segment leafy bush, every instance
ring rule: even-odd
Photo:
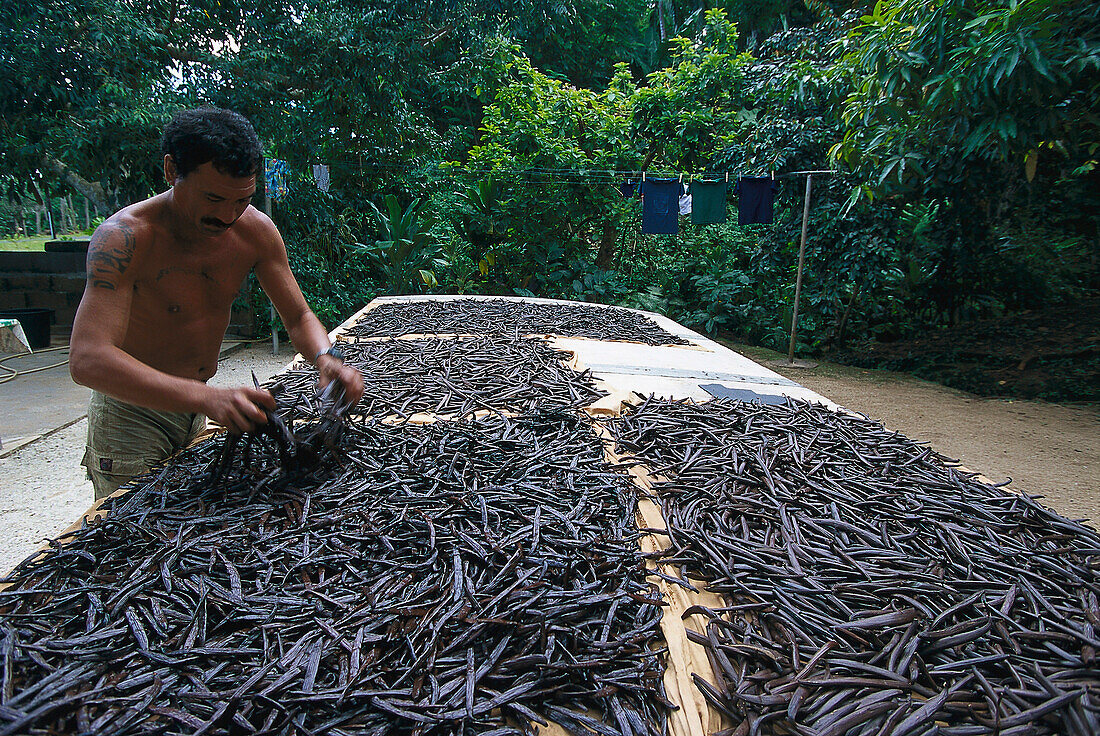
[[[423,200],[416,199],[402,210],[395,195],[390,194],[384,197],[385,211],[370,203],[380,237],[368,245],[356,242],[347,246],[349,252],[364,256],[372,270],[385,285],[389,294],[408,294],[421,292],[426,287],[439,286],[435,271],[446,266],[438,239],[430,230],[434,221],[432,214],[423,212]]]

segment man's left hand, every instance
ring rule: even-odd
[[[319,373],[319,384],[322,389],[333,381],[338,381],[344,388],[347,404],[352,407],[359,401],[364,392],[364,384],[362,375],[359,370],[346,364],[339,358],[329,355],[320,355],[317,361],[317,366]]]

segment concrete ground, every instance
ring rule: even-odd
[[[4,367],[21,373],[11,379],[8,371],[0,370],[0,384],[0,458],[5,457],[24,445],[81,419],[86,413],[90,391],[67,379],[67,365],[55,366],[68,360],[67,340],[55,338],[49,351],[37,351],[31,354],[0,356]],[[34,373],[23,373],[40,368],[48,368]]]
[[[0,537],[0,574],[5,573],[38,548],[46,539],[55,537],[80,517],[94,502],[93,487],[79,464],[83,456],[87,426],[86,413],[89,391],[73,383],[65,365],[38,373],[21,376],[0,385],[0,434],[5,448],[0,453],[0,527],[5,531]],[[278,355],[272,356],[270,342],[237,347],[224,346],[217,373],[210,383],[217,386],[250,385],[253,369],[260,380],[265,380],[286,366],[295,355],[284,343]],[[38,364],[62,361],[67,351],[58,351],[37,357]],[[18,370],[20,365],[34,365],[37,360],[28,358],[4,363]]]

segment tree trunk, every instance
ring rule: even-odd
[[[78,193],[91,200],[93,205],[99,210],[106,212],[112,212],[118,209],[118,203],[110,201],[106,191],[101,184],[87,181],[74,172],[62,162],[52,157],[45,157],[44,166],[57,175],[65,184]]]
[[[615,253],[617,241],[617,229],[613,223],[603,223],[601,231],[600,244],[595,262],[596,267],[606,270],[610,269]]]
[[[863,279],[860,283],[858,287],[854,289],[841,317],[838,324],[836,333],[835,344],[839,347],[843,346],[844,335],[847,322],[852,310],[855,300],[862,290],[867,279]]]

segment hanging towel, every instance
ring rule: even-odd
[[[638,184],[637,181],[628,179],[619,184],[619,192],[623,198],[634,198]]]
[[[286,162],[278,159],[265,159],[265,185],[268,196],[274,201],[278,201],[285,198],[288,193],[288,170]]]
[[[312,169],[314,180],[318,189],[324,192],[328,192],[330,188],[330,173],[328,165],[321,164],[319,165],[313,165]]]
[[[690,189],[692,200],[691,222],[696,225],[722,223],[727,222],[726,201],[727,183],[722,180],[695,180],[690,183]]]
[[[650,178],[642,181],[639,188],[643,203],[642,224],[642,232],[652,234],[678,234],[679,197],[682,186],[678,179],[656,179]]]
[[[692,212],[692,198],[690,194],[685,192],[680,195],[679,200],[679,214],[682,216],[690,215]]]
[[[738,196],[738,225],[761,224],[771,224],[773,220],[773,209],[774,193],[778,190],[774,180],[768,177],[740,177],[737,183],[736,192]]]

